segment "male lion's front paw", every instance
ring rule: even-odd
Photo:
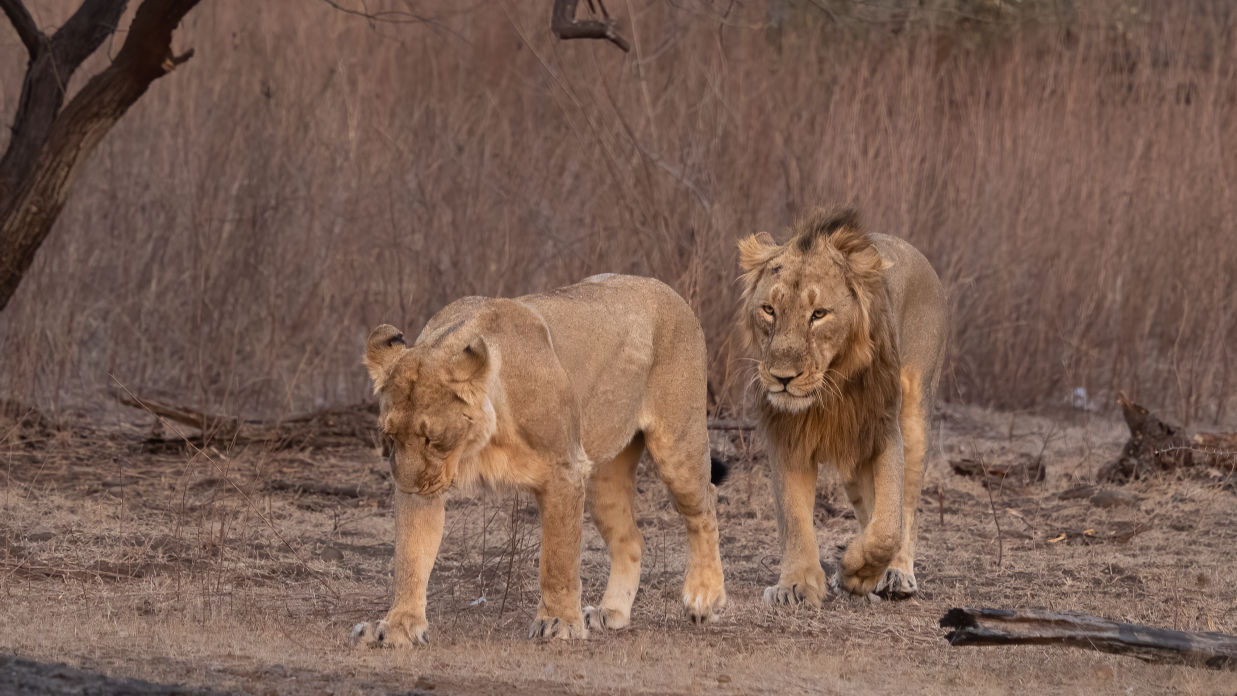
[[[350,644],[354,647],[383,648],[400,648],[415,645],[427,645],[429,641],[428,632],[428,622],[423,619],[419,620],[401,618],[393,621],[383,620],[372,624],[368,622],[359,623],[353,627],[350,637]]]
[[[914,573],[905,571],[891,566],[885,571],[875,589],[875,594],[885,599],[898,600],[906,599],[914,595],[918,591],[917,583]]]
[[[862,539],[855,539],[848,547],[842,557],[837,582],[838,588],[854,595],[865,596],[874,593],[888,566],[888,555],[865,553],[865,546]]]
[[[529,631],[529,638],[540,639],[550,639],[557,638],[567,640],[588,638],[588,629],[585,625],[583,615],[578,618],[570,621],[556,617],[539,617],[532,622]]]
[[[777,584],[766,588],[763,595],[763,601],[768,605],[792,605],[803,604],[819,609],[826,598],[828,581],[823,570],[818,565],[815,569],[784,575]]]

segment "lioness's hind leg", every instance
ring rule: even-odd
[[[911,368],[905,368],[902,373],[901,384],[903,397],[900,423],[904,446],[905,472],[902,511],[902,542],[889,567],[876,589],[876,594],[891,599],[904,599],[916,594],[918,587],[914,571],[916,535],[916,513],[922,487],[926,447],[927,417],[924,394],[918,372]]]
[[[608,583],[599,608],[587,607],[583,610],[588,628],[622,629],[630,625],[631,608],[639,585],[643,540],[636,524],[633,508],[636,468],[644,448],[644,438],[638,435],[614,460],[596,465],[590,484],[589,503],[594,523],[607,545],[610,557],[610,571]]]
[[[694,622],[714,621],[726,601],[719,546],[719,534],[716,510],[716,489],[710,481],[711,461],[703,412],[699,424],[680,430],[663,427],[646,431],[646,442],[651,455],[658,467],[659,474],[669,489],[676,510],[684,517],[689,537],[689,559],[682,599],[687,613]]]

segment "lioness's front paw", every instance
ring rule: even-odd
[[[886,599],[897,600],[906,599],[914,595],[918,591],[917,582],[913,571],[907,572],[891,566],[885,571],[875,589],[875,594]]]
[[[778,584],[766,588],[763,595],[763,601],[768,605],[790,605],[805,604],[814,608],[820,608],[827,596],[827,578],[823,570],[818,565],[817,569],[785,575],[779,580]]]
[[[706,579],[689,577],[685,583],[682,600],[687,614],[693,623],[707,623],[717,621],[718,615],[727,601],[723,580],[719,572],[714,576]]]
[[[558,617],[539,617],[532,622],[529,631],[529,638],[550,639],[557,638],[566,640],[579,639],[584,639],[588,637],[588,631],[582,614],[578,618],[569,621]]]
[[[583,611],[585,627],[590,630],[594,629],[609,630],[619,630],[627,628],[630,624],[630,615],[622,610],[587,606]]]
[[[414,645],[427,645],[429,641],[428,632],[428,622],[423,619],[418,620],[402,618],[392,621],[383,620],[372,624],[368,622],[359,623],[353,627],[350,637],[350,644],[354,647],[385,648],[400,648]]]

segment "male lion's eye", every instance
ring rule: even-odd
[[[812,315],[812,320],[815,321],[823,318],[829,314],[829,310],[825,309],[816,309]]]
[[[774,308],[770,305],[766,304],[761,306],[761,311],[766,315],[770,317],[774,317],[775,313]]]

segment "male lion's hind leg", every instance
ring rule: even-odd
[[[599,607],[588,606],[584,608],[585,625],[591,629],[624,629],[630,625],[631,608],[639,585],[643,540],[636,524],[633,507],[636,468],[644,447],[643,437],[638,435],[614,460],[597,465],[590,482],[589,502],[593,519],[609,550],[610,568],[609,580]]]
[[[820,561],[819,547],[816,540],[813,515],[818,468],[816,463],[787,464],[777,452],[771,452],[769,467],[782,550],[781,567],[778,583],[765,589],[762,600],[768,605],[794,605],[802,603],[815,608],[821,607],[828,593],[828,581]]]
[[[702,418],[698,429],[692,428],[689,435],[654,430],[646,433],[647,446],[658,468],[659,475],[670,491],[675,508],[683,517],[687,528],[689,545],[689,558],[682,598],[686,613],[694,623],[714,622],[727,601],[720,555],[715,486],[710,482],[711,460],[706,432]]]

